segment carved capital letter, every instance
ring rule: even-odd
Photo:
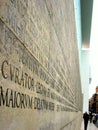
[[[5,65],[8,65],[8,61],[7,60],[3,61],[1,69],[2,75],[6,80],[8,76],[7,73],[4,72],[5,68]]]

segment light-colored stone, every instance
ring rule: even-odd
[[[76,32],[74,10],[74,5],[72,0],[67,1],[47,0],[46,1],[40,0],[0,0],[0,64],[0,130],[78,130],[80,127],[81,118],[82,100],[81,87],[79,70],[77,42],[77,37]]]

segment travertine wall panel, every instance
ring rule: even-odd
[[[76,121],[76,117],[80,120],[80,112],[82,107],[81,105],[82,101],[80,77],[78,59],[77,40],[75,24],[74,7],[73,1],[71,0],[68,1],[64,0],[59,1],[55,0],[0,0],[0,130],[61,130],[59,129],[69,130],[73,129],[78,130],[80,125],[73,126]]]

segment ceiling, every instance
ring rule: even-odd
[[[81,24],[82,30],[82,48],[89,48],[90,46],[90,41],[91,27],[92,16],[93,4],[93,0],[81,0],[81,22],[82,26]]]

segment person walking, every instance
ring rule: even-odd
[[[84,130],[87,130],[88,123],[89,119],[89,115],[86,111],[83,115],[84,123]]]

